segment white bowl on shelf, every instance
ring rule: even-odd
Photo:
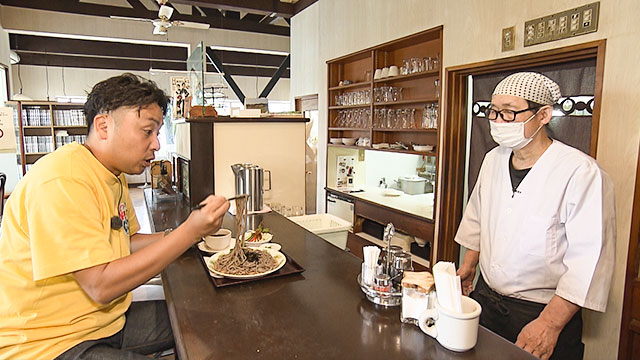
[[[435,146],[431,145],[419,145],[415,144],[414,143],[413,148],[415,151],[424,152],[428,152],[433,150]]]
[[[357,139],[353,138],[342,138],[342,143],[345,145],[352,146],[356,144]]]
[[[342,142],[342,138],[330,138],[330,143],[335,144],[341,144]]]
[[[377,143],[379,144],[374,144],[371,146],[375,149],[387,149],[389,148],[389,144],[387,143]]]

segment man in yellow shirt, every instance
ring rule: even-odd
[[[131,74],[124,74],[95,84],[84,107],[89,130],[85,145],[75,143],[65,146],[39,160],[17,186],[6,204],[0,239],[0,358],[33,359],[136,359],[173,346],[173,339],[164,302],[152,301],[131,304],[130,291],[154,276],[203,236],[218,229],[229,204],[224,197],[211,196],[204,200],[205,207],[192,213],[182,225],[169,234],[138,234],[139,228],[127,189],[124,174],[141,174],[150,163],[159,147],[158,135],[167,106],[167,97],[154,83]]]

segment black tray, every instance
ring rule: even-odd
[[[206,272],[214,286],[218,288],[233,285],[250,282],[264,280],[284,276],[286,275],[302,273],[305,269],[283,251],[279,250],[286,258],[286,262],[284,266],[278,270],[270,274],[255,278],[246,279],[219,278],[213,277],[209,274],[209,270],[203,257],[211,255],[196,248],[201,262]]]

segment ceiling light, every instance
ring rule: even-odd
[[[174,10],[174,9],[169,6],[163,5],[162,5],[159,10],[158,14],[161,19],[163,18],[170,19]]]
[[[165,35],[167,32],[167,28],[164,26],[160,24],[154,24],[153,36],[154,35]]]

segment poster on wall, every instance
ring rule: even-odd
[[[175,76],[171,78],[171,85],[173,112],[173,119],[179,119],[184,118],[188,105],[185,100],[189,96],[191,92],[190,85],[190,81],[189,77],[183,76]]]
[[[4,151],[9,150],[15,152],[16,150],[16,142],[15,131],[14,127],[13,114],[14,108],[10,107],[0,107],[0,151]]]

